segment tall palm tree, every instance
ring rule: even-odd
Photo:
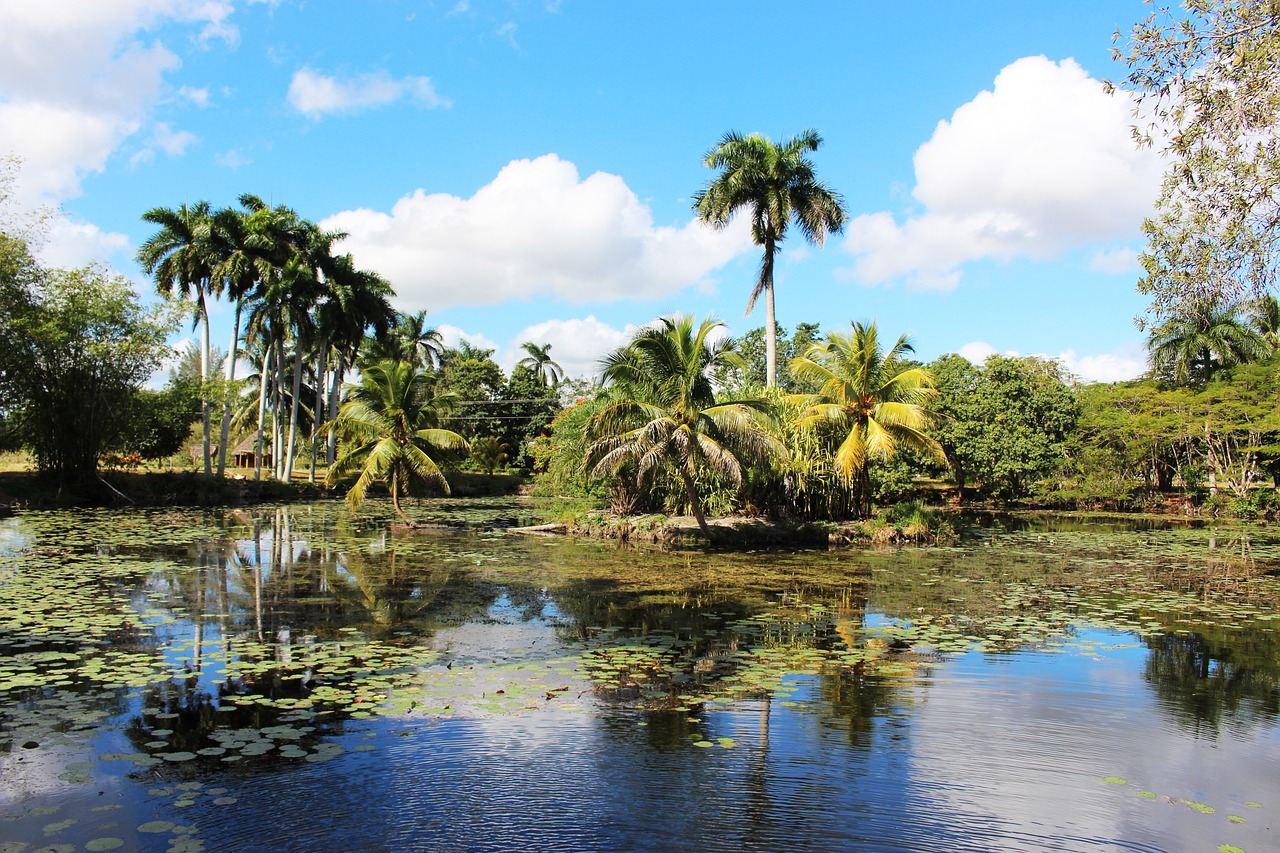
[[[703,535],[711,538],[696,483],[699,473],[707,469],[741,487],[743,473],[735,452],[746,452],[764,458],[785,455],[781,444],[763,428],[769,417],[768,406],[761,401],[716,402],[711,377],[718,369],[743,367],[742,360],[727,338],[712,339],[713,333],[724,324],[709,318],[696,325],[692,317],[661,318],[659,326],[642,329],[628,345],[605,358],[603,376],[613,399],[588,422],[586,431],[591,442],[585,462],[594,477],[616,472],[627,463],[635,463],[642,484],[660,470],[673,470],[683,483],[690,508]]]
[[[693,197],[694,208],[704,222],[718,228],[725,227],[740,208],[750,210],[753,241],[764,250],[759,277],[749,299],[746,314],[750,314],[759,295],[765,296],[766,380],[768,386],[776,385],[777,361],[777,338],[773,287],[775,257],[793,219],[808,242],[821,247],[827,234],[841,232],[847,217],[841,196],[817,179],[807,153],[817,150],[823,140],[817,131],[810,129],[776,144],[761,134],[742,135],[731,131],[704,157],[704,165],[721,172]]]
[[[231,337],[225,369],[224,403],[221,423],[217,474],[224,475],[232,412],[232,400],[243,316],[246,304],[257,296],[256,288],[271,276],[273,255],[276,249],[269,226],[271,211],[259,197],[245,193],[238,198],[242,209],[225,208],[216,212],[212,218],[215,259],[214,275],[224,282],[225,293],[234,303],[234,316]]]
[[[914,351],[906,334],[900,337],[886,353],[881,349],[875,324],[854,323],[849,334],[831,332],[825,341],[812,344],[804,355],[790,361],[792,374],[818,384],[818,393],[796,397],[804,406],[799,422],[806,430],[829,424],[843,436],[833,458],[836,475],[856,493],[863,514],[870,511],[870,485],[867,471],[869,459],[889,460],[900,446],[906,445],[940,461],[944,458],[941,446],[926,433],[933,419],[925,406],[938,395],[931,375],[925,368],[904,366],[902,357]]]
[[[361,374],[361,383],[354,387],[329,428],[338,432],[348,444],[329,471],[326,482],[330,487],[348,472],[359,470],[359,475],[345,497],[353,511],[364,499],[368,486],[375,482],[387,482],[396,514],[408,524],[413,524],[400,506],[400,498],[415,481],[437,482],[448,494],[449,487],[437,463],[428,453],[433,449],[467,451],[467,442],[462,436],[439,426],[450,402],[445,395],[436,395],[436,377],[407,362],[386,360],[365,367]]]
[[[175,209],[159,207],[147,211],[142,217],[144,221],[159,226],[159,230],[144,242],[138,251],[137,259],[146,274],[153,277],[158,292],[169,296],[177,292],[184,298],[195,298],[193,329],[201,327],[201,406],[202,410],[204,474],[212,474],[210,405],[206,385],[210,377],[210,333],[208,319],[207,296],[216,296],[220,285],[214,270],[217,260],[213,234],[211,209],[208,201],[200,201],[192,205],[184,204]]]
[[[1239,364],[1255,362],[1270,354],[1271,348],[1264,337],[1249,324],[1240,305],[1201,303],[1173,316],[1153,331],[1146,345],[1153,371],[1177,384],[1202,385],[1212,380],[1219,370]]]
[[[528,355],[518,362],[517,366],[527,367],[542,380],[543,384],[549,386],[557,385],[563,379],[563,368],[551,358],[549,352],[552,345],[549,343],[541,345],[531,342],[524,342],[520,346]]]

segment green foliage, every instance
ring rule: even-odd
[[[1064,460],[1065,444],[1080,418],[1080,406],[1071,388],[1067,386],[1056,363],[1033,358],[1010,358],[993,354],[980,369],[958,355],[946,355],[929,365],[936,377],[939,396],[934,407],[939,419],[934,434],[944,451],[958,486],[963,490],[972,484],[982,495],[1006,499],[1026,496],[1037,479],[1053,471]]]
[[[493,351],[472,346],[469,342],[463,340],[457,348],[449,348],[444,351],[440,376],[441,390],[455,397],[457,410],[449,419],[450,427],[469,439],[479,435],[504,434],[504,424],[498,404],[502,396],[506,381],[502,369],[492,358]]]
[[[735,346],[745,362],[744,369],[721,371],[716,377],[716,384],[734,396],[745,396],[767,385],[767,357],[764,327],[756,327],[735,340]],[[820,326],[816,323],[799,323],[791,336],[780,335],[777,344],[777,386],[789,393],[815,393],[818,389],[814,381],[801,379],[791,372],[790,363],[793,358],[803,355],[811,345],[820,339]]]
[[[3,279],[0,283],[0,392],[11,408],[6,414],[35,457],[38,468],[75,481],[84,482],[96,476],[98,458],[115,443],[128,422],[130,404],[140,384],[152,374],[168,350],[165,341],[173,325],[160,309],[148,311],[139,306],[130,282],[93,267],[68,271],[39,269],[18,242],[6,241],[0,248]]]
[[[162,391],[140,390],[133,395],[129,405],[129,418],[114,447],[125,453],[136,454],[146,460],[162,459],[180,452],[189,435],[191,427],[200,417],[200,397],[198,380],[172,381]]]
[[[604,481],[587,479],[585,460],[591,442],[587,437],[587,424],[606,405],[602,399],[591,398],[571,405],[554,418],[548,426],[547,433],[530,440],[525,447],[537,477],[531,493],[539,497],[584,499],[592,506],[600,505],[605,498],[607,489]]]
[[[1175,314],[1155,329],[1147,343],[1153,371],[1157,377],[1175,384],[1202,386],[1223,369],[1240,364],[1260,361],[1271,354],[1272,348],[1262,334],[1251,326],[1246,318],[1244,306],[1211,304],[1197,305],[1184,304]]]
[[[490,407],[501,419],[501,440],[512,449],[512,461],[521,468],[533,467],[534,461],[528,450],[529,442],[546,432],[552,420],[560,409],[560,397],[555,387],[544,382],[533,369],[527,366],[516,365],[502,390],[500,404]]]

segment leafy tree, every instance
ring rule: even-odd
[[[714,342],[709,338],[722,324],[709,318],[696,325],[692,317],[661,318],[659,326],[640,330],[628,345],[605,358],[603,376],[611,394],[607,403],[593,416],[586,429],[590,444],[585,466],[596,476],[614,474],[627,465],[634,465],[640,484],[666,469],[674,473],[682,483],[690,509],[703,535],[710,537],[698,487],[699,477],[705,470],[730,481],[736,489],[742,482],[742,468],[736,454],[741,451],[763,459],[784,454],[781,444],[764,429],[769,407],[761,401],[716,402],[710,376],[720,367],[742,367],[741,360],[726,338]]]
[[[1250,326],[1240,305],[1185,305],[1152,333],[1147,344],[1153,370],[1156,375],[1178,384],[1202,385],[1212,379],[1217,371],[1238,364],[1257,361],[1269,355],[1272,349],[1260,333]]]
[[[506,379],[501,368],[492,358],[493,350],[476,347],[464,340],[455,348],[445,349],[442,359],[441,382],[444,389],[457,399],[457,414],[452,416],[450,422],[456,425],[458,431],[469,438],[481,435],[502,433],[501,400]]]
[[[533,463],[527,449],[528,442],[545,432],[561,407],[558,391],[552,386],[547,385],[529,366],[516,364],[501,393],[501,405],[493,406],[501,420],[501,440],[512,448],[518,449],[512,456],[518,466],[527,467]]]
[[[954,354],[945,356],[928,365],[935,378],[939,395],[932,407],[939,419],[933,434],[941,446],[961,491],[974,482],[983,494],[1007,499],[1026,495],[1033,480],[1052,471],[1063,459],[1065,443],[1078,423],[1080,408],[1072,389],[1065,384],[1059,364],[1034,358],[1011,358],[992,354],[981,368]]]
[[[823,139],[811,128],[778,144],[759,134],[742,135],[731,131],[704,157],[704,166],[721,172],[694,196],[694,208],[703,221],[722,229],[739,209],[750,211],[753,241],[764,250],[759,279],[750,296],[746,313],[750,313],[759,295],[765,296],[766,385],[777,385],[777,336],[774,301],[774,259],[793,219],[807,241],[821,247],[827,234],[841,232],[847,216],[841,197],[816,177],[807,153],[817,150]]]
[[[546,384],[554,386],[560,382],[563,377],[563,368],[550,357],[551,343],[541,345],[531,342],[523,342],[520,347],[528,354],[525,358],[518,362],[518,366],[529,368],[536,375]]]
[[[426,310],[411,314],[399,314],[395,323],[380,334],[373,335],[364,347],[365,359],[370,363],[388,359],[408,361],[423,369],[435,369],[443,363],[445,348],[437,328],[426,326]]]
[[[165,341],[173,326],[161,309],[147,311],[140,307],[128,280],[93,267],[67,271],[39,269],[16,243],[5,240],[0,267],[0,396],[10,403],[24,444],[31,448],[39,468],[74,482],[86,482],[96,477],[98,460],[126,427],[130,399],[169,351]]]
[[[361,383],[353,388],[331,426],[348,443],[329,471],[326,483],[331,486],[351,471],[359,470],[359,475],[347,493],[346,500],[353,511],[363,501],[369,484],[385,481],[390,492],[394,510],[408,525],[413,523],[400,507],[400,497],[418,483],[436,483],[448,494],[449,485],[436,461],[429,454],[430,450],[465,451],[469,445],[461,435],[440,426],[451,400],[445,395],[437,395],[435,375],[423,372],[411,363],[388,360],[367,366],[361,373]]]
[[[129,402],[129,416],[114,447],[125,453],[134,453],[146,460],[164,459],[182,450],[190,433],[191,426],[200,418],[200,386],[197,381],[180,379],[171,382],[161,391],[142,389],[134,394]]]
[[[836,429],[840,442],[833,459],[836,474],[857,493],[863,514],[869,514],[871,494],[868,466],[870,459],[891,460],[900,446],[911,447],[927,455],[942,457],[942,449],[928,433],[934,419],[926,408],[936,395],[933,379],[927,369],[902,366],[904,354],[914,352],[907,336],[901,336],[887,352],[880,347],[876,325],[854,323],[849,334],[831,332],[824,342],[812,344],[804,355],[791,361],[792,373],[819,385],[819,391],[806,397],[800,423],[805,429],[828,425]]]
[[[1280,124],[1280,89],[1276,85],[1276,57],[1280,49],[1280,6],[1270,0],[1186,0],[1184,16],[1163,7],[1133,27],[1126,44],[1114,50],[1115,57],[1127,62],[1129,73],[1121,85],[1137,94],[1147,123],[1134,131],[1141,145],[1162,145],[1170,161],[1155,214],[1143,225],[1149,244],[1140,259],[1145,271],[1138,288],[1153,297],[1152,312],[1161,320],[1188,304],[1236,302],[1248,294],[1259,295],[1275,287],[1280,235],[1280,147],[1276,132]]]
[[[748,390],[765,387],[767,380],[767,357],[764,327],[756,327],[735,340],[735,346],[747,366],[742,371],[722,371],[715,379],[721,387],[733,388],[740,395]],[[802,380],[794,375],[789,368],[791,360],[804,354],[812,343],[820,340],[820,325],[816,323],[799,323],[791,336],[779,335],[776,349],[778,362],[777,387],[789,393],[812,393],[818,389],[813,382]]]

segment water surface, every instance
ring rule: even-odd
[[[230,512],[22,513],[0,523],[0,853],[24,850],[867,850],[1271,851],[1279,849],[1280,647],[1277,643],[1280,539],[1270,528],[1215,529],[1060,518],[973,523],[959,547],[746,554],[663,553],[620,549],[608,543],[513,536],[485,527],[403,534],[326,503]],[[436,517],[482,524],[527,519],[527,506],[493,501],[434,506]]]

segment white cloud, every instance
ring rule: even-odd
[[[877,284],[900,278],[915,289],[952,289],[959,282],[961,265],[978,259],[1055,259],[1073,248],[1134,237],[1157,194],[1162,166],[1156,153],[1135,148],[1130,135],[1132,102],[1125,94],[1111,96],[1072,59],[1055,63],[1042,56],[1019,59],[999,72],[992,90],[983,92],[956,110],[916,152],[914,197],[924,209],[900,223],[888,211],[859,216],[849,224],[844,248],[856,256],[851,275],[862,284]]]
[[[989,344],[983,341],[976,341],[965,344],[958,349],[957,353],[966,359],[971,363],[977,365],[982,365],[992,355],[996,354],[997,350]]]
[[[492,350],[496,352],[499,348],[497,343],[482,333],[471,333],[451,324],[443,324],[435,327],[440,336],[443,343],[446,347],[455,348],[464,340],[468,341],[474,348]]]
[[[47,221],[39,242],[37,254],[42,262],[55,268],[76,268],[95,262],[110,266],[113,257],[128,256],[132,250],[127,236],[120,233],[106,232],[91,223],[73,221],[62,216],[56,216]]]
[[[1127,342],[1112,352],[1093,355],[1078,355],[1074,349],[1068,349],[1056,355],[1041,353],[1031,354],[1035,357],[1059,362],[1068,372],[1087,382],[1115,382],[1135,379],[1147,371],[1147,361],[1142,345],[1136,342]],[[981,365],[998,350],[982,340],[964,344],[957,352],[973,364]],[[1016,358],[1021,354],[1009,349],[1003,355]]]
[[[300,112],[312,117],[336,112],[353,111],[382,106],[404,99],[429,108],[450,106],[451,102],[437,93],[429,77],[413,76],[396,79],[383,70],[360,75],[345,80],[318,73],[308,68],[302,68],[294,74],[288,90],[288,102]]]
[[[184,153],[187,147],[198,139],[195,135],[187,131],[174,131],[167,123],[157,122],[154,126],[146,147],[142,148],[130,158],[130,165],[136,165],[143,162],[151,162],[154,158],[157,149],[171,156],[179,156]]]
[[[215,162],[223,167],[228,168],[234,171],[252,163],[252,161],[238,149],[232,149],[214,156]]]
[[[1138,254],[1133,248],[1119,248],[1107,251],[1099,251],[1093,254],[1087,267],[1091,271],[1109,275],[1137,275],[1141,273],[1142,269],[1138,261]]]
[[[508,370],[527,354],[519,347],[525,342],[551,345],[550,355],[563,369],[566,376],[594,378],[598,376],[600,360],[608,353],[627,343],[638,328],[630,323],[622,330],[616,329],[590,315],[583,319],[551,320],[527,327],[516,336],[504,353],[503,366]]]
[[[202,108],[208,106],[210,96],[208,88],[195,88],[184,86],[178,90],[179,97],[186,99],[195,105]]]
[[[739,254],[753,248],[744,216],[722,231],[714,231],[694,219],[682,226],[654,226],[651,212],[618,176],[600,172],[581,180],[575,166],[551,153],[533,160],[511,161],[491,182],[467,199],[419,190],[400,199],[388,214],[363,208],[339,213],[321,222],[322,227],[350,234],[342,248],[353,253],[359,266],[375,269],[390,280],[398,294],[397,307],[408,311],[497,304],[513,299],[555,297],[576,302],[607,302],[627,298],[654,299],[706,281],[708,275]]]
[[[86,172],[101,171],[115,148],[141,128],[162,93],[164,75],[179,67],[179,58],[157,40],[146,44],[140,35],[168,23],[204,25],[200,37],[234,39],[234,28],[227,23],[232,5],[214,0],[120,0],[108,4],[97,0],[61,0],[56,3],[34,3],[27,0],[0,0],[0,151],[16,153],[23,161],[22,201],[29,203],[66,198],[78,194],[80,177]]]

